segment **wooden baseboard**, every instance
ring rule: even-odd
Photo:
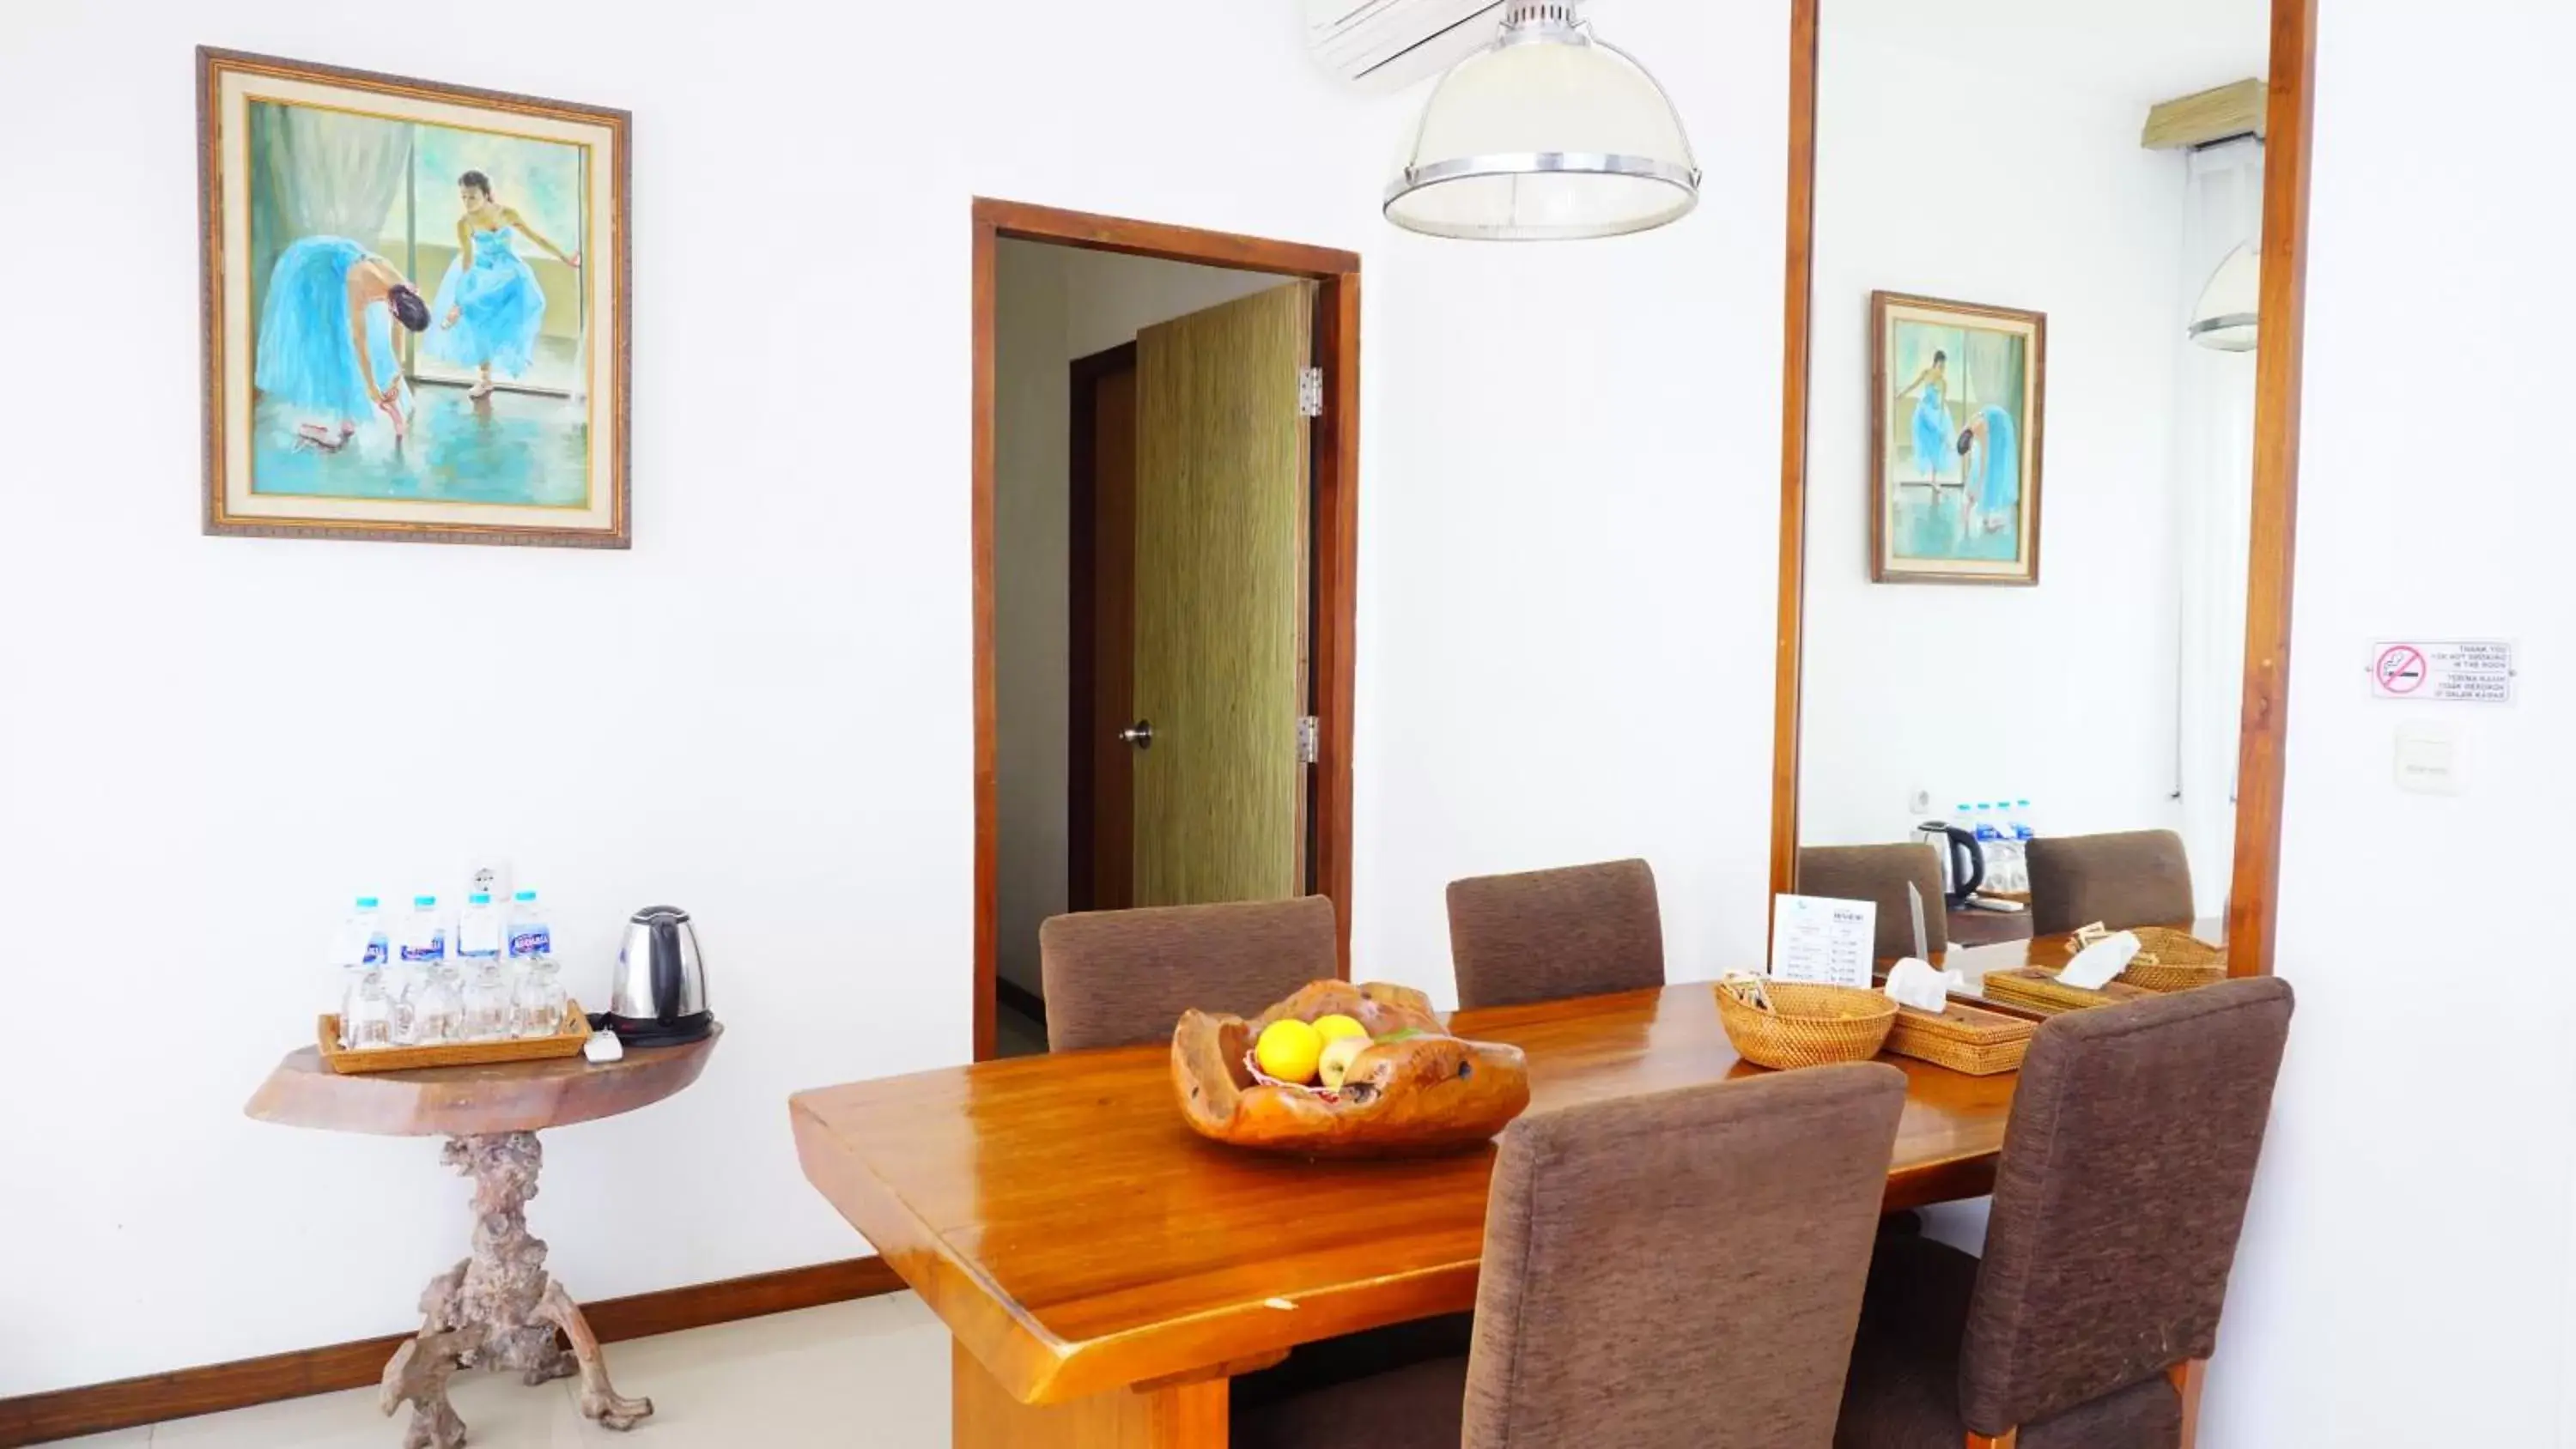
[[[405,1333],[0,1400],[0,1449],[4,1449],[375,1384],[392,1352],[410,1335]],[[585,1315],[601,1342],[615,1342],[885,1294],[905,1286],[881,1258],[871,1256],[584,1304]]]

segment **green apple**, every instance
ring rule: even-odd
[[[1326,1045],[1319,1060],[1318,1073],[1320,1085],[1328,1089],[1337,1089],[1342,1086],[1351,1064],[1361,1052],[1373,1044],[1365,1035],[1339,1037]]]

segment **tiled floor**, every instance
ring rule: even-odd
[[[626,1435],[581,1419],[574,1379],[526,1389],[510,1375],[469,1373],[455,1379],[451,1395],[475,1449],[874,1449],[941,1449],[949,1443],[949,1342],[946,1330],[912,1293],[904,1293],[608,1346],[608,1358],[620,1392],[653,1399],[657,1413]],[[276,1403],[62,1443],[91,1449],[400,1449],[407,1408],[392,1420],[378,1415],[374,1388]]]
[[[996,1012],[996,1042],[998,1055],[1006,1057],[1045,1054],[1048,1050],[1046,1028],[1042,1019],[1026,1013],[1008,1002],[1002,1002]]]

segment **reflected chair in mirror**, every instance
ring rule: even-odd
[[[1311,896],[1292,900],[1148,908],[1070,914],[1044,920],[1038,932],[1050,1051],[1065,1051],[1169,1041],[1181,1013],[1192,1008],[1251,1017],[1314,981],[1338,976],[1336,913],[1329,897]]]
[[[1832,1428],[1906,1087],[1901,1073],[1878,1063],[1806,1069],[1588,1103],[1524,1117],[1503,1132],[1492,1176],[1470,1352],[1275,1402],[1247,1404],[1239,1379],[1232,1442],[1240,1449],[1433,1449],[1545,1449],[1610,1444],[1629,1449],[1768,1449],[1826,1444]]]
[[[1461,1009],[1476,1009],[1664,986],[1663,935],[1654,879],[1646,861],[1632,860],[1457,880],[1447,886],[1447,908],[1456,982]]]
[[[1938,1444],[2017,1449],[2175,1449],[2196,1412],[2200,1370],[2214,1344],[2294,1003],[2287,983],[2257,977],[2124,1005],[2071,1012],[2042,1024],[2018,1077],[1981,1260],[1926,1238],[1881,1239],[1834,1444],[1837,1449],[1917,1449]]]
[[[1915,885],[1923,905],[1924,949],[1934,959],[1949,946],[1940,853],[1925,842],[1882,845],[1802,848],[1798,854],[1797,892],[1802,895],[1845,900],[1868,900],[1876,904],[1875,955],[1883,962],[1916,954],[1907,884]]]
[[[2170,830],[2150,830],[2031,840],[2027,847],[2033,931],[2040,935],[2061,934],[2098,922],[2114,930],[2144,925],[2191,926],[2195,912],[2189,865],[2181,836]]]

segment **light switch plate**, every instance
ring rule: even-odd
[[[2461,752],[2456,729],[2446,724],[2415,723],[2400,725],[2396,732],[2394,760],[2395,782],[2399,789],[2411,793],[2439,796],[2456,796],[2462,794],[2462,769]]]

